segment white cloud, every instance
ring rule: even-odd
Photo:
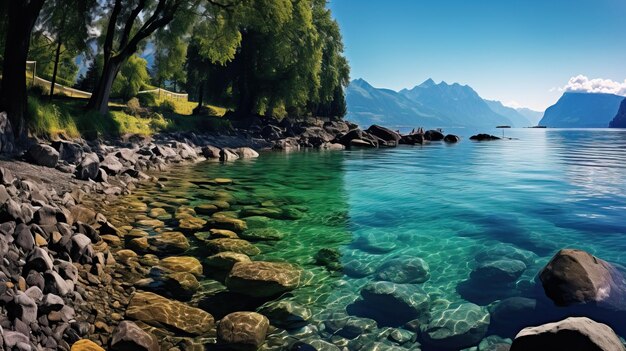
[[[558,89],[559,91],[572,92],[602,93],[607,93],[626,96],[626,80],[620,83],[609,79],[604,79],[600,78],[590,79],[586,76],[582,75],[578,75],[578,76],[570,78],[569,82],[565,86]]]

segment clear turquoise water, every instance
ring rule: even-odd
[[[541,314],[546,321],[567,315],[588,315],[607,323],[626,337],[625,314],[605,313],[592,309],[556,308],[544,297],[540,286],[535,281],[536,274],[557,250],[567,247],[583,249],[617,265],[626,265],[626,130],[598,130],[512,129],[504,131],[509,140],[478,143],[469,141],[470,130],[453,131],[465,137],[459,144],[433,143],[429,145],[388,149],[333,152],[262,153],[259,159],[222,165],[209,162],[173,171],[164,182],[165,189],[141,189],[134,196],[147,203],[156,197],[158,201],[195,205],[207,201],[217,190],[229,193],[233,211],[246,206],[296,206],[305,212],[300,220],[272,220],[269,225],[287,234],[283,240],[256,244],[263,253],[253,259],[289,261],[305,268],[305,286],[282,298],[296,301],[309,307],[314,315],[312,326],[292,333],[284,332],[274,336],[277,346],[291,334],[298,338],[319,337],[342,345],[343,341],[324,332],[324,322],[336,314],[345,314],[359,297],[360,288],[374,279],[372,275],[362,276],[350,270],[332,273],[314,263],[314,256],[321,247],[340,250],[342,266],[373,270],[396,257],[419,257],[429,265],[430,278],[420,286],[429,294],[432,308],[441,308],[469,301],[486,306],[506,297],[521,296],[537,299],[543,305]],[[526,270],[515,283],[488,286],[467,282],[476,264],[475,256],[483,250],[504,247],[524,254],[528,259]],[[232,178],[235,184],[223,187],[199,186],[197,179]],[[493,323],[488,334],[511,338],[515,332]],[[525,325],[524,316],[513,317],[519,325]]]

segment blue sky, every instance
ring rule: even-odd
[[[484,98],[500,100],[510,105],[517,105],[542,110],[556,102],[572,77],[576,77],[567,89],[626,93],[626,19],[626,0],[363,0],[330,0],[330,7],[342,30],[347,55],[352,68],[351,78],[364,78],[374,86],[395,89],[409,88],[431,77],[436,81],[457,82],[470,85]]]

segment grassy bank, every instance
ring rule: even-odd
[[[160,132],[191,131],[218,131],[230,128],[230,122],[221,118],[227,109],[211,106],[207,106],[207,113],[203,115],[192,115],[192,110],[197,106],[196,102],[150,99],[142,98],[143,106],[136,100],[127,104],[109,103],[109,114],[101,114],[83,109],[87,100],[60,97],[51,102],[46,97],[32,92],[29,96],[27,125],[31,135],[43,138],[54,138],[61,135],[71,138],[83,137],[89,139],[99,136],[117,136],[127,134],[149,135]]]

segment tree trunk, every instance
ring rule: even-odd
[[[45,0],[31,0],[30,2],[24,1],[9,1],[8,10],[8,16],[9,20],[7,28],[4,55],[2,86],[2,96],[0,100],[7,113],[12,125],[15,136],[19,140],[25,133],[25,126],[24,119],[27,108],[26,69],[26,63],[30,41],[31,34],[33,27]]]
[[[199,85],[198,96],[198,104],[197,109],[200,111],[203,105],[204,89],[205,82],[203,81],[201,81]]]
[[[99,80],[95,90],[92,95],[87,106],[88,109],[97,111],[102,114],[106,114],[108,111],[108,103],[113,83],[124,61],[124,59],[116,55],[105,62],[102,74]]]
[[[58,65],[60,58],[60,52],[62,44],[61,38],[59,34],[59,36],[56,50],[55,59],[53,73],[51,81],[51,85],[50,92],[49,100],[51,101],[53,100],[54,90],[56,82],[57,75],[58,69]]]

